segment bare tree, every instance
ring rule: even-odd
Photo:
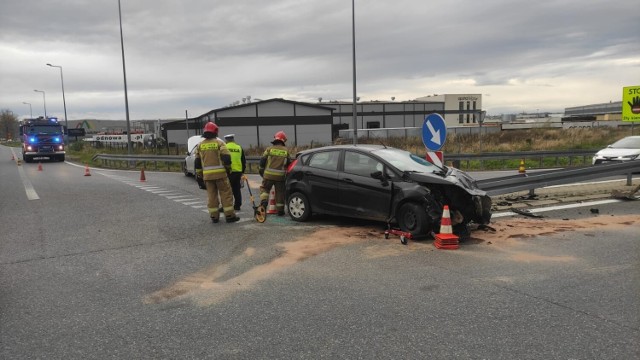
[[[13,139],[17,138],[18,120],[17,116],[10,110],[6,109],[0,110],[0,138],[5,139]]]

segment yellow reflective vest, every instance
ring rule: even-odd
[[[229,141],[226,145],[231,157],[231,172],[244,172],[242,160],[243,158],[243,150],[241,146],[233,141]]]

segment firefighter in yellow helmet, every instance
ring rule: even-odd
[[[239,220],[234,211],[232,193],[228,177],[228,174],[231,170],[231,158],[224,142],[217,138],[218,134],[218,126],[212,122],[208,122],[203,129],[203,134],[204,140],[196,147],[195,156],[196,154],[195,164],[196,176],[199,181],[204,181],[208,196],[208,209],[212,223],[218,223],[220,214],[219,207],[219,197],[222,204],[222,208],[225,216],[226,222],[231,223]]]
[[[267,148],[260,159],[259,171],[263,179],[260,189],[260,195],[261,205],[267,210],[268,204],[270,189],[275,186],[275,197],[277,213],[280,216],[284,215],[284,192],[286,169],[290,162],[289,152],[285,145],[287,139],[286,135],[283,131],[279,131],[274,135],[273,146]]]

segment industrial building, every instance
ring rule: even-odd
[[[353,102],[335,101],[309,103],[276,98],[240,104],[213,110],[194,118],[163,124],[163,135],[169,143],[185,144],[189,134],[198,134],[203,125],[208,121],[214,121],[220,128],[221,135],[232,133],[236,135],[236,141],[247,147],[269,145],[275,132],[282,130],[288,135],[290,145],[331,144],[338,137],[349,137],[353,130]],[[447,127],[477,126],[482,104],[482,94],[447,94],[428,96],[408,101],[376,101],[358,102],[356,106],[358,130],[377,129],[389,129],[385,134],[407,134],[401,129],[412,129],[421,128],[425,117],[435,112],[443,116]]]

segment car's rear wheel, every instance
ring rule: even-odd
[[[185,176],[189,176],[190,175],[187,169],[186,162],[187,161],[183,162],[182,161],[181,168],[182,166],[182,170]]]
[[[303,193],[297,192],[292,194],[289,198],[288,203],[288,211],[291,218],[295,221],[301,222],[305,221],[310,217],[311,213],[311,208],[307,197]]]
[[[430,225],[427,216],[425,209],[416,203],[405,203],[400,208],[396,217],[399,226],[402,231],[411,233],[415,237],[426,236]]]

